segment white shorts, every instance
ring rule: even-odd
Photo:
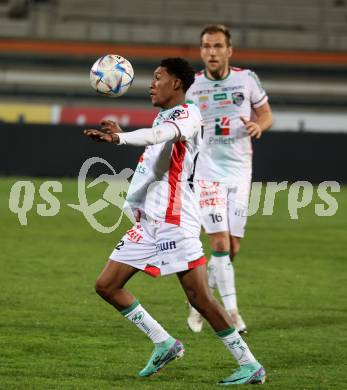
[[[145,218],[141,218],[140,224],[138,223],[124,235],[113,251],[110,256],[111,260],[127,264],[133,267],[144,271],[152,276],[166,275],[179,272],[193,268],[202,264],[206,263],[201,242],[199,238],[200,231],[198,230],[194,234],[179,226],[163,222],[149,221]]]
[[[243,237],[247,220],[249,198],[251,185],[250,181],[239,182],[234,185],[228,185],[224,183],[204,180],[196,180],[194,183],[194,189],[199,202],[201,221],[206,233],[213,233],[227,231],[233,236],[238,237]]]

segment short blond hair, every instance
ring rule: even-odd
[[[212,34],[220,32],[224,34],[227,46],[231,47],[232,46],[231,35],[230,31],[228,27],[222,24],[211,24],[204,27],[200,34],[200,46],[202,43],[202,39],[205,34]]]

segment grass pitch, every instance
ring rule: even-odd
[[[157,375],[149,379],[140,379],[135,375],[145,364],[152,350],[152,345],[145,335],[117,313],[94,293],[94,281],[116,243],[129,224],[125,223],[113,234],[96,233],[88,224],[81,213],[66,206],[69,203],[77,203],[77,181],[63,180],[63,191],[56,194],[61,206],[59,214],[51,217],[37,216],[36,203],[44,203],[37,193],[42,179],[33,180],[36,187],[34,207],[27,215],[29,225],[21,226],[16,215],[9,210],[8,202],[11,185],[18,179],[0,179],[0,287],[0,389],[202,389],[221,388],[214,384],[236,367],[234,361],[206,324],[201,334],[193,334],[187,330],[185,299],[175,276],[158,279],[139,274],[130,282],[129,287],[149,311],[175,336],[182,340],[186,348],[185,358],[169,365]],[[267,387],[275,389],[346,389],[346,357],[347,311],[346,296],[347,274],[347,188],[342,188],[340,193],[333,194],[339,204],[337,215],[330,217],[316,217],[313,204],[323,202],[315,196],[310,206],[299,211],[299,220],[290,220],[287,208],[287,191],[277,194],[273,216],[262,216],[260,212],[249,218],[247,234],[235,265],[237,278],[239,306],[250,332],[244,337],[268,372]],[[111,206],[100,213],[100,221],[111,226],[118,211]],[[91,195],[98,199],[103,190],[99,188]]]

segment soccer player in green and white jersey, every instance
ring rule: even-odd
[[[240,241],[244,234],[247,217],[252,171],[252,152],[251,137],[259,138],[272,124],[272,115],[267,96],[256,74],[252,70],[236,68],[229,65],[229,60],[232,55],[232,49],[230,31],[223,25],[209,25],[202,30],[200,37],[200,53],[206,69],[197,73],[193,84],[187,92],[186,98],[193,101],[199,107],[203,118],[204,132],[203,141],[197,161],[194,180],[194,187],[199,200],[203,226],[210,239],[212,254],[208,264],[209,284],[212,291],[217,287],[225,308],[231,316],[234,325],[240,333],[246,332],[246,326],[238,311],[236,295],[233,261],[240,248]],[[188,325],[191,330],[198,332],[202,329],[202,317],[190,306]]]
[[[139,372],[139,376],[146,377],[153,375],[168,363],[184,354],[184,347],[182,342],[171,336],[149,313],[124,285],[139,271],[143,271],[153,276],[176,274],[189,301],[206,319],[240,366],[234,373],[219,382],[223,385],[265,383],[265,370],[255,358],[235,328],[231,324],[231,320],[224,308],[214,299],[208,287],[207,280],[206,262],[199,237],[200,233],[200,225],[198,206],[188,180],[192,173],[194,165],[194,157],[198,149],[201,136],[201,118],[199,110],[194,104],[185,104],[185,93],[194,80],[194,72],[189,63],[180,58],[170,58],[162,61],[154,73],[150,88],[152,104],[162,109],[155,120],[152,128],[141,129],[131,132],[123,133],[117,123],[109,122],[103,123],[101,130],[89,129],[85,131],[85,135],[96,140],[122,145],[147,146],[138,164],[127,195],[126,205],[132,212],[137,222],[135,226],[125,234],[110,256],[96,283],[97,293],[147,336],[154,343],[154,350],[146,366]]]

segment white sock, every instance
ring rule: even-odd
[[[127,318],[133,323],[141,330],[151,339],[153,343],[160,343],[166,341],[170,336],[162,326],[144,309],[140,303],[136,300],[130,307],[121,311],[122,315]]]
[[[250,364],[257,362],[254,356],[245,342],[241,337],[236,329],[230,328],[224,331],[217,332],[217,335],[231,353],[238,363],[240,365]]]
[[[233,311],[237,310],[237,301],[236,294],[235,281],[234,268],[229,256],[229,252],[213,252],[211,259],[213,262],[215,270],[214,272],[216,284],[221,298],[224,306],[227,311]]]
[[[216,257],[212,256],[211,257],[207,265],[208,279],[208,284],[212,294],[213,294],[216,287],[217,287],[216,282],[215,274],[216,270]]]

